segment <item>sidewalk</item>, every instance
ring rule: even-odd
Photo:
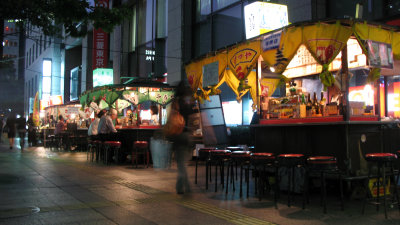
[[[90,163],[86,161],[86,153],[76,152],[52,152],[41,147],[29,147],[22,154],[18,148],[8,149],[7,143],[0,143],[0,224],[185,224],[354,224],[400,224],[400,214],[396,207],[388,210],[389,219],[385,219],[382,207],[378,213],[372,205],[367,205],[365,215],[361,215],[361,201],[353,200],[346,200],[344,212],[340,211],[339,200],[333,195],[328,197],[328,214],[323,214],[319,202],[318,195],[312,197],[305,210],[301,210],[301,196],[296,196],[294,207],[288,208],[286,204],[287,197],[282,194],[277,211],[274,207],[272,195],[260,201],[255,197],[253,182],[250,187],[250,197],[240,199],[238,185],[234,194],[230,188],[227,196],[220,186],[218,192],[214,192],[214,183],[210,184],[208,192],[205,188],[205,173],[204,164],[199,167],[198,185],[194,185],[194,162],[189,162],[188,173],[191,178],[192,194],[180,195],[175,194],[176,169],[174,165],[169,170],[155,170],[151,168],[142,168],[134,169],[128,165],[114,165],[106,166],[102,164]]]

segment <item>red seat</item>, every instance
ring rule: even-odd
[[[251,155],[252,159],[254,159],[258,160],[258,159],[262,160],[264,159],[271,160],[275,159],[275,157],[273,153],[252,153]]]
[[[325,166],[334,165],[336,168],[336,165],[337,161],[335,157],[331,156],[312,156],[314,157],[310,157],[307,159],[307,163],[310,165],[321,166]]]
[[[392,153],[368,153],[370,154],[366,154],[365,157],[367,161],[393,161],[397,159],[397,155]]]
[[[148,146],[148,142],[146,141],[135,141],[134,143],[134,147],[137,148],[147,148]]]
[[[121,142],[117,141],[106,141],[105,140],[104,145],[108,145],[112,147],[121,147]]]
[[[304,155],[302,154],[281,154],[277,156],[281,158],[283,157],[284,158],[297,158],[304,157]]]

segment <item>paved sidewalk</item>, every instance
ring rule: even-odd
[[[250,197],[240,199],[238,185],[234,194],[231,189],[227,195],[222,191],[220,185],[218,192],[214,192],[214,183],[210,184],[210,189],[206,192],[205,185],[204,164],[199,169],[199,183],[194,185],[194,162],[189,162],[188,171],[191,178],[192,194],[180,195],[175,194],[176,169],[174,165],[169,170],[156,170],[152,168],[144,168],[134,169],[128,165],[106,165],[86,162],[86,153],[76,152],[52,152],[42,147],[29,147],[23,153],[17,148],[10,150],[6,143],[1,143],[0,151],[0,224],[175,224],[314,224],[400,224],[400,214],[396,207],[389,210],[389,219],[384,218],[383,208],[378,213],[372,205],[367,206],[365,215],[361,215],[361,201],[350,200],[345,201],[345,210],[340,212],[339,201],[333,194],[328,197],[328,213],[323,215],[317,195],[313,197],[305,210],[301,210],[301,196],[296,196],[295,206],[288,208],[286,204],[286,196],[283,195],[276,210],[273,205],[272,196],[260,201],[255,197],[253,183],[251,186]]]

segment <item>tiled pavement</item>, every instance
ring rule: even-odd
[[[400,214],[396,208],[389,210],[389,219],[384,218],[383,210],[376,212],[374,206],[368,206],[365,215],[361,215],[361,201],[347,199],[345,203],[345,211],[340,211],[339,202],[333,194],[329,195],[328,208],[328,213],[323,215],[317,195],[313,196],[305,211],[301,209],[301,196],[297,196],[295,205],[289,208],[286,204],[285,196],[279,201],[278,210],[274,209],[272,195],[260,201],[255,197],[252,183],[249,198],[239,198],[237,187],[235,194],[231,191],[226,195],[220,188],[218,192],[214,192],[214,184],[206,192],[204,181],[204,165],[200,166],[199,173],[199,183],[194,185],[194,162],[189,162],[188,169],[192,186],[192,194],[180,195],[175,194],[176,169],[174,165],[169,170],[156,170],[152,168],[144,168],[134,169],[128,165],[111,165],[107,166],[86,161],[86,153],[76,152],[52,152],[42,147],[31,147],[22,152],[18,149],[9,150],[7,145],[3,143],[0,146],[0,224],[174,224],[312,224],[400,224]]]

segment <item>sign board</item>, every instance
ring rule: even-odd
[[[245,26],[246,32],[246,39],[248,39],[270,31],[289,25],[288,19],[288,15],[287,6],[285,5],[271,3],[259,2],[254,2],[244,7]]]
[[[93,71],[93,87],[106,85],[111,84],[113,84],[113,69],[98,68]]]
[[[62,96],[60,95],[56,95],[54,96],[50,96],[50,99],[49,106],[58,105],[64,104],[63,103]]]
[[[93,29],[93,36],[92,67],[93,71],[97,68],[106,68],[108,63],[108,44],[109,40],[108,33],[104,32],[101,28],[97,29]],[[109,8],[109,0],[97,0],[96,2],[95,0],[96,7],[100,7]]]
[[[219,67],[219,63],[217,60],[216,62],[210,63],[203,66],[203,88],[207,88],[206,87],[218,84],[219,80],[219,76],[218,71]]]
[[[279,47],[282,31],[278,31],[268,35],[264,36],[264,38],[261,43],[263,51],[265,51],[273,49],[278,49]]]
[[[394,69],[393,68],[393,58],[392,47],[390,44],[379,42],[368,40],[367,39],[366,43],[368,54],[368,60],[370,67]]]
[[[379,180],[379,193],[378,190],[378,179],[376,178],[372,178],[370,179],[368,184],[370,193],[371,193],[372,197],[376,198],[378,195],[383,198],[384,194],[383,180],[381,177]],[[390,195],[390,179],[387,179],[386,182],[386,189],[385,193],[386,195]]]

